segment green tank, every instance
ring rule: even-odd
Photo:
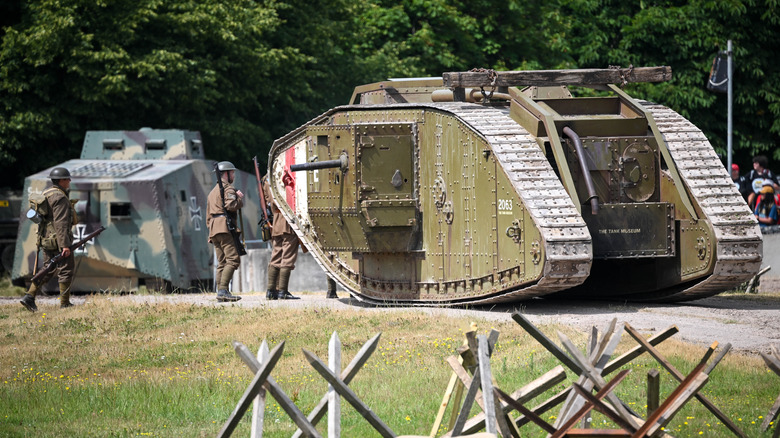
[[[395,79],[357,87],[347,106],[335,107],[274,142],[268,160],[273,199],[318,263],[356,298],[372,303],[435,304],[499,303],[544,296],[667,302],[692,300],[724,292],[755,275],[762,261],[762,240],[758,225],[705,136],[692,123],[667,107],[629,97],[620,86],[630,82],[659,82],[671,79],[670,67],[649,68],[495,72],[491,70],[446,73],[437,78]]]
[[[107,229],[76,252],[76,273],[72,287],[74,291],[135,290],[141,285],[158,290],[210,288],[214,267],[213,247],[209,244],[205,217],[207,196],[216,184],[213,162],[205,159],[204,146],[198,131],[143,129],[136,131],[87,131],[81,157],[56,165],[69,169],[71,176],[70,198],[78,201],[75,206],[80,223],[73,228],[76,241],[102,225]],[[12,282],[23,287],[32,276],[36,258],[36,241],[37,225],[24,218],[20,223],[13,265]],[[234,185],[245,193],[243,216],[245,240],[254,240],[259,209],[257,185],[254,175],[237,170]],[[51,168],[25,178],[21,216],[29,209],[28,196],[41,193],[52,184],[48,178]],[[55,278],[47,289],[56,290]],[[37,266],[43,265],[42,253]]]

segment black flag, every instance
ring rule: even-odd
[[[727,60],[719,54],[714,58],[707,85],[707,89],[714,92],[723,93],[727,93],[728,87],[728,81]]]

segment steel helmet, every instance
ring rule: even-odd
[[[61,167],[55,167],[50,173],[49,178],[52,180],[70,179],[71,177],[70,173],[67,168]]]
[[[218,163],[218,170],[221,172],[233,170],[237,170],[236,168],[231,162],[227,161],[223,161]]]

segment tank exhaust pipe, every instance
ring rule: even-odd
[[[348,167],[348,158],[346,153],[342,153],[338,160],[321,161],[317,161],[298,164],[294,164],[290,166],[290,171],[294,172],[299,171],[311,171],[321,169],[340,168],[342,172],[346,171]]]
[[[599,209],[598,200],[589,169],[585,160],[584,151],[581,139],[578,134],[568,127],[563,127],[563,133],[573,141],[580,165],[588,193],[588,199],[591,205],[592,214],[596,215]]]

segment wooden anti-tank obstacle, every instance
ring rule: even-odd
[[[686,376],[674,368],[654,347],[677,332],[674,326],[646,340],[629,325],[612,321],[599,339],[597,328],[593,327],[587,347],[587,356],[562,333],[558,333],[563,349],[548,338],[519,312],[511,317],[562,363],[510,395],[500,389],[492,374],[490,359],[499,335],[494,329],[487,335],[477,335],[475,329],[465,334],[464,344],[457,350],[458,354],[446,358],[453,372],[429,437],[437,436],[448,407],[452,408],[447,433],[441,437],[467,436],[485,430],[480,436],[520,437],[520,427],[533,422],[554,437],[649,437],[668,436],[661,430],[691,398],[696,398],[737,436],[745,436],[732,421],[699,392],[708,379],[710,373],[730,349],[728,343],[708,366],[708,362],[718,347],[718,342],[713,343],[693,371]],[[341,346],[338,336],[334,331],[329,344],[329,365],[304,348],[303,353],[309,363],[329,384],[328,391],[309,415],[305,416],[272,378],[271,373],[284,348],[284,341],[270,351],[264,340],[256,358],[244,344],[233,342],[236,352],[255,376],[219,433],[219,437],[230,436],[251,403],[255,402],[252,426],[252,438],[261,437],[266,393],[271,395],[299,428],[293,436],[321,437],[315,426],[328,411],[328,438],[340,437],[340,399],[344,397],[382,437],[395,437],[394,432],[347,386],[376,349],[381,333],[366,342],[346,369],[340,372]],[[648,353],[680,383],[661,404],[658,395],[658,373],[654,370],[648,376],[648,409],[645,420],[614,394],[614,390],[631,370],[624,370],[608,381],[604,378],[645,352]],[[563,365],[579,376],[576,382],[533,408],[524,405],[566,379]],[[620,429],[590,429],[589,415],[594,409],[611,419]],[[639,344],[615,359],[610,360],[624,330]],[[771,355],[762,355],[770,368],[780,376],[780,356],[773,347]],[[558,406],[559,413],[554,424],[547,423],[540,415]],[[780,410],[780,396],[763,425],[765,430]],[[482,411],[469,419],[469,414],[475,401]],[[780,426],[775,431],[774,437],[780,437]],[[513,410],[521,414],[516,418],[511,417]]]
[[[761,357],[762,357],[769,369],[779,376],[780,376],[780,354],[776,348],[772,345],[770,354],[760,352]],[[762,423],[761,427],[763,431],[768,430],[771,424],[778,418],[778,414],[780,414],[780,397],[779,395],[766,417]],[[773,438],[780,438],[780,425],[776,425],[772,437]]]
[[[644,339],[628,323],[616,329],[617,321],[613,320],[600,339],[595,328],[591,332],[587,358],[564,334],[558,334],[565,351],[557,346],[520,313],[515,313],[512,317],[563,364],[580,377],[577,382],[532,409],[526,408],[525,403],[565,379],[565,371],[559,366],[510,396],[497,388],[494,379],[484,376],[490,371],[474,361],[473,357],[489,358],[499,333],[493,331],[485,340],[484,352],[474,345],[474,332],[467,333],[465,345],[457,350],[461,357],[451,356],[446,360],[453,369],[453,377],[450,381],[430,435],[434,437],[441,426],[447,406],[453,405],[449,431],[444,437],[456,436],[460,433],[473,433],[482,429],[505,436],[519,436],[519,427],[530,422],[537,424],[553,436],[667,436],[660,431],[691,398],[696,397],[737,436],[745,436],[739,428],[698,391],[707,381],[709,374],[731,348],[726,345],[708,366],[707,363],[717,348],[717,341],[708,349],[697,367],[686,376],[678,372],[654,347],[678,331],[674,326],[648,339]],[[628,371],[622,372],[608,383],[604,378],[646,351],[681,382],[662,404],[658,401],[657,378],[652,385],[654,372],[650,374],[648,387],[648,411],[645,420],[613,394],[614,387],[627,375]],[[585,421],[593,409],[600,411],[622,428],[617,430],[587,429],[591,422]],[[609,360],[618,344],[624,329],[638,342],[637,346],[613,360]],[[560,411],[554,426],[541,419],[541,414],[559,405]],[[491,403],[490,398],[477,390],[488,382],[493,387],[496,399]],[[469,420],[464,420],[475,400],[483,411]],[[509,414],[515,409],[523,415],[513,420]],[[469,390],[461,404],[462,389]],[[582,429],[574,427],[582,419]]]
[[[395,437],[395,435],[347,386],[376,349],[381,333],[366,342],[344,371],[339,374],[341,344],[335,331],[329,344],[330,368],[310,352],[303,350],[304,354],[312,365],[331,385],[328,391],[308,417],[303,414],[270,375],[283,349],[284,341],[268,353],[267,341],[263,340],[257,359],[247,347],[237,341],[233,343],[235,351],[255,376],[231,415],[219,433],[217,437],[229,437],[252,401],[256,401],[252,424],[252,437],[261,437],[265,404],[265,392],[271,395],[299,428],[293,436],[321,437],[315,426],[323,417],[327,408],[329,413],[328,436],[332,438],[338,438],[340,434],[340,399],[335,394],[341,395],[384,437]]]
[[[647,420],[643,420],[615,398],[605,394],[612,404],[612,409],[632,427],[624,429],[633,429],[631,436],[649,436],[655,433],[674,416],[691,397],[695,397],[737,436],[745,437],[744,433],[710,401],[697,391],[706,383],[707,377],[732,346],[728,343],[708,367],[706,363],[717,348],[717,341],[708,349],[700,363],[687,377],[683,375],[670,364],[658,351],[654,346],[677,332],[677,327],[672,327],[649,339],[645,339],[628,324],[624,324],[624,328],[639,345],[611,362],[606,363],[619,339],[615,339],[614,320],[598,344],[591,343],[590,356],[590,363],[574,345],[563,335],[559,333],[562,343],[571,356],[567,354],[548,338],[520,313],[516,313],[511,316],[533,337],[573,372],[580,375],[580,379],[574,386],[583,389],[578,396],[594,387],[603,388],[606,383],[602,377],[613,372],[646,351],[664,368],[681,383],[660,406],[652,401],[648,403],[648,407],[659,406],[653,411],[649,409]],[[562,407],[556,426],[570,418],[571,413],[584,403],[584,398],[577,402],[571,394]]]

